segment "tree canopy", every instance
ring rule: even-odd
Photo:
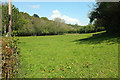
[[[36,14],[35,14],[32,16],[38,18],[40,17]]]
[[[120,2],[97,2],[95,8],[94,9],[90,14],[89,19],[90,17],[90,22],[92,22],[98,27],[99,27],[103,26],[107,32],[120,33],[120,26],[119,22],[120,16]]]
[[[66,24],[64,19],[56,18],[54,20],[50,20],[46,17],[39,17],[38,14],[34,14],[33,16],[30,16],[28,13],[20,12],[18,8],[16,8],[13,4],[12,7],[12,33],[13,31],[14,35],[23,36],[32,36],[47,35],[55,35],[67,33],[87,33],[100,31],[105,29],[101,28],[100,28],[93,26],[95,25],[89,24],[85,26],[81,26],[76,24]],[[3,22],[2,26],[3,24],[2,30],[3,28],[2,32],[4,35],[7,31],[8,33],[8,24],[9,26],[8,19],[8,4],[6,3],[4,4],[2,4],[2,24]]]

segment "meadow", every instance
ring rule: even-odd
[[[106,36],[104,32],[100,32],[98,33],[76,34],[55,35],[49,36],[34,36],[22,37],[18,37],[19,39],[19,46],[21,50],[20,54],[21,56],[20,60],[19,73],[18,77],[21,78],[117,78],[118,76],[118,47],[117,38],[113,36],[113,37],[107,35]]]

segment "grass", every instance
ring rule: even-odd
[[[105,36],[104,32],[100,32],[102,33],[98,33],[78,34],[63,35],[49,36],[41,36],[23,37],[19,37],[20,41],[19,46],[21,49],[21,62],[19,70],[19,77],[22,78],[117,78],[118,76],[118,45],[116,41],[118,39],[115,37]],[[99,35],[92,36],[95,34],[101,34]]]

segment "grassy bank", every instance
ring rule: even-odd
[[[118,38],[106,36],[103,32],[103,34],[99,32],[100,33],[76,34],[52,36],[41,36],[23,37],[19,37],[20,41],[19,46],[21,49],[21,64],[19,70],[20,74],[19,77],[24,78],[61,78],[86,78],[114,78],[118,77],[118,45],[116,41],[117,39]],[[92,35],[94,34],[100,34],[98,35]]]

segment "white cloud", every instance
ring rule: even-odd
[[[83,25],[80,20],[76,19],[77,18],[72,18],[68,16],[64,15],[57,10],[54,10],[52,15],[51,15],[49,19],[53,19],[58,18],[64,19],[66,23],[70,24],[74,24]]]
[[[33,5],[30,7],[35,8],[40,8],[40,5]]]

